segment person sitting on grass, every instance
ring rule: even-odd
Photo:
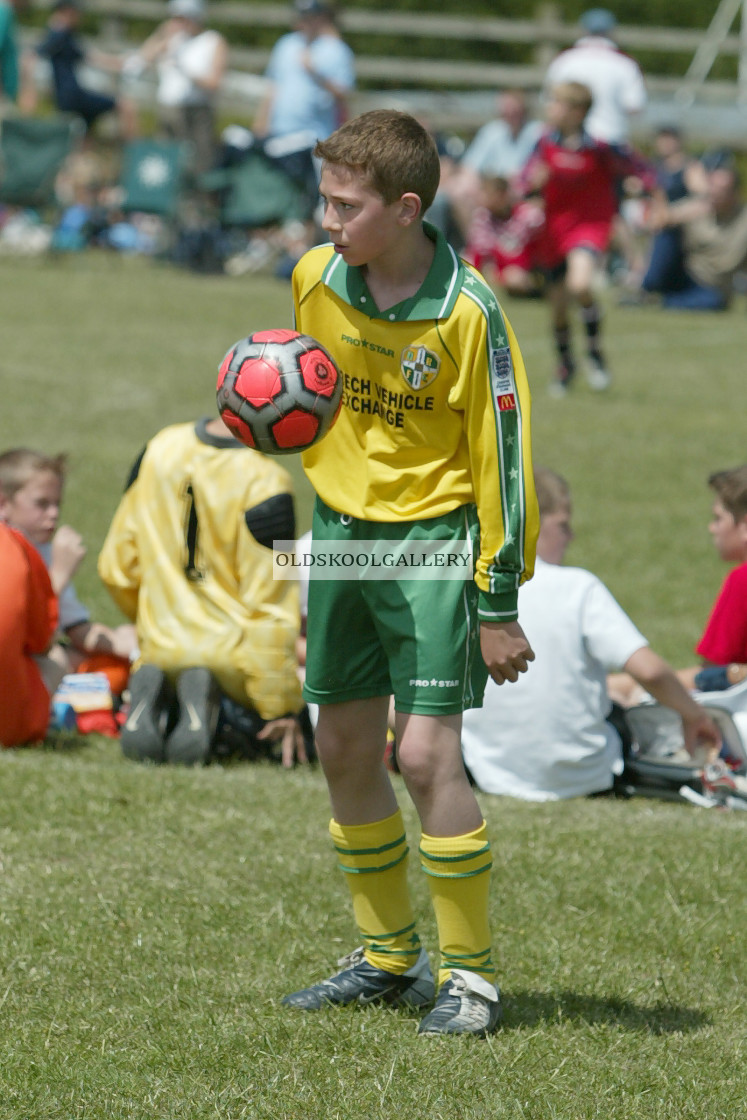
[[[531,202],[518,200],[507,178],[482,176],[478,205],[470,223],[463,257],[482,273],[492,286],[500,286],[506,293],[516,297],[541,295],[542,289],[535,262],[535,245],[544,224],[544,214],[541,207]]]
[[[58,639],[48,654],[60,667],[63,674],[103,671],[109,679],[113,692],[122,693],[129,677],[130,661],[136,647],[135,629],[129,624],[112,627],[92,620],[89,609],[79,601],[72,579],[87,553],[80,533],[68,525],[58,525],[65,477],[66,459],[64,455],[48,456],[27,448],[14,448],[0,454],[0,519],[19,531],[36,547],[48,568],[54,593],[59,597],[59,622]]]
[[[720,691],[740,683],[747,678],[747,462],[735,468],[713,472],[708,479],[708,485],[713,491],[712,517],[709,528],[715,547],[721,559],[734,566],[726,577],[712,608],[704,631],[696,647],[702,663],[677,671],[685,687],[702,692]],[[639,702],[642,696],[630,678],[617,676],[611,683],[627,706]]]
[[[647,271],[642,281],[642,293],[659,294],[664,308],[672,310],[724,311],[733,298],[735,274],[747,267],[747,208],[734,155],[725,149],[703,155],[699,178],[700,192],[672,201],[660,197],[651,210],[649,225],[655,235]]]
[[[738,683],[747,676],[747,462],[736,468],[714,472],[707,482],[715,495],[710,530],[714,545],[722,560],[734,566],[726,577],[712,609],[703,634],[696,648],[704,663],[693,677],[693,686],[701,690],[712,689],[719,678],[722,687]]]
[[[136,624],[140,655],[130,682],[129,712],[121,733],[122,752],[133,760],[196,765],[235,746],[245,755],[272,754],[276,745],[284,765],[308,761],[295,645],[300,629],[297,583],[273,578],[273,540],[293,540],[296,531],[291,477],[276,461],[237,442],[219,418],[168,426],[154,435],[136,461],[100,553],[97,571],[121,611]]]
[[[19,532],[0,521],[0,569],[2,576],[0,587],[0,746],[8,748],[44,740],[50,717],[50,699],[63,675],[60,668],[46,656],[57,627],[58,605],[44,562],[32,544]]]
[[[81,15],[81,0],[54,0],[46,36],[36,49],[36,53],[49,62],[52,72],[55,105],[58,110],[76,114],[82,118],[88,130],[100,117],[115,111],[119,122],[120,135],[123,140],[133,139],[139,130],[135,103],[125,96],[113,97],[88,88],[81,81],[77,70],[84,61],[99,69],[120,74],[124,65],[124,59],[98,50],[83,48],[78,35]]]
[[[481,791],[532,800],[552,800],[600,793],[613,789],[615,775],[622,772],[621,737],[609,718],[613,705],[607,689],[607,672],[620,667],[661,703],[675,710],[682,719],[685,748],[692,754],[700,742],[717,749],[722,741],[716,727],[679,681],[673,669],[656,654],[601,581],[585,569],[563,566],[564,555],[572,539],[570,490],[564,478],[545,468],[536,468],[535,477],[540,513],[537,565],[533,580],[519,590],[519,610],[532,638],[537,658],[527,673],[505,695],[489,682],[483,708],[465,714],[462,740],[465,763]]]

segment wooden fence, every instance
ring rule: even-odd
[[[476,128],[490,112],[494,91],[509,86],[523,88],[530,94],[539,91],[547,64],[556,53],[580,35],[579,26],[562,20],[554,3],[542,3],[532,19],[518,20],[416,11],[341,10],[340,24],[343,34],[356,35],[356,66],[360,87],[353,107],[357,111],[381,102],[380,88],[387,87],[389,103],[395,94],[400,103],[427,110],[438,127]],[[740,0],[721,0],[717,14],[722,13],[720,25],[704,30],[619,25],[615,36],[624,50],[691,60],[680,75],[646,71],[648,89],[653,98],[687,107],[694,102],[743,108],[747,97],[747,37],[731,31],[732,18],[723,19],[723,3],[740,4]],[[131,24],[154,25],[166,16],[165,0],[88,0],[86,11],[98,19],[98,44],[119,50],[136,44]],[[279,35],[291,27],[291,4],[237,4],[217,1],[208,5],[208,22],[223,31],[231,44],[231,29],[272,29]],[[231,74],[224,97],[225,105],[251,111],[262,90],[261,76],[270,50],[232,44],[230,54]],[[518,64],[425,57],[419,41],[440,39],[464,44],[475,43],[511,44],[526,47],[527,62]],[[402,53],[395,57],[370,54],[360,46],[366,35],[378,36],[383,32],[402,41]],[[738,59],[738,77],[733,81],[707,80],[712,62],[721,55]],[[34,8],[48,8],[48,0],[33,0]]]

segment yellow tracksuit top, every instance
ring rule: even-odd
[[[341,412],[334,427],[324,439],[303,454],[303,466],[317,493],[331,509],[362,519],[386,523],[435,517],[468,503],[476,503],[482,544],[474,576],[479,589],[479,617],[489,622],[516,619],[518,586],[532,575],[539,522],[531,463],[530,438],[530,396],[524,365],[513,331],[486,281],[457,257],[442,235],[426,224],[426,233],[437,241],[434,262],[418,293],[384,312],[376,308],[359,267],[348,267],[330,245],[317,246],[302,257],[292,277],[296,328],[318,339],[332,354],[342,372],[344,389]]]
[[[136,622],[141,659],[173,675],[195,664],[209,668],[226,694],[269,720],[302,709],[294,645],[301,626],[297,582],[273,579],[271,536],[287,540],[294,535],[291,477],[279,463],[230,439],[209,434],[203,421],[165,427],[151,439],[136,466],[110,526],[98,560],[99,576],[125,615]]]

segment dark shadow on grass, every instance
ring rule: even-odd
[[[49,734],[41,745],[41,750],[59,753],[71,753],[79,751],[92,745],[92,739],[105,739],[105,736],[84,735],[73,731],[62,731]]]
[[[503,1029],[544,1025],[567,1022],[589,1025],[603,1024],[620,1027],[628,1031],[660,1035],[678,1032],[693,1032],[712,1024],[711,1017],[701,1011],[669,1002],[660,1002],[653,1006],[640,1006],[628,1000],[590,996],[567,990],[552,994],[529,991],[502,992],[504,1011]]]

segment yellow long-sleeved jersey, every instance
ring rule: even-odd
[[[475,579],[479,589],[479,616],[486,621],[516,618],[518,586],[532,574],[539,523],[530,452],[530,395],[522,358],[512,329],[484,278],[459,259],[439,232],[426,225],[426,232],[436,240],[435,260],[417,295],[381,313],[376,306],[359,268],[348,266],[329,244],[310,250],[296,266],[293,281],[296,328],[316,338],[331,352],[343,374],[344,390],[341,414],[327,437],[303,454],[304,469],[318,494],[333,509],[362,519],[387,522],[435,517],[467,503],[476,503],[482,538]]]
[[[196,664],[210,669],[225,692],[241,704],[253,706],[265,720],[300,710],[302,703],[296,669],[295,642],[301,628],[297,583],[272,579],[272,539],[293,539],[294,533],[292,486],[289,474],[277,462],[230,439],[209,434],[205,421],[169,426],[153,437],[139,460],[110,526],[98,562],[99,575],[123,613],[136,622],[142,662],[155,664],[171,675]]]

